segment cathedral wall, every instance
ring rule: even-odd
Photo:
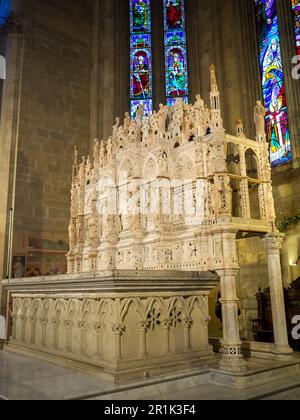
[[[75,144],[79,146],[81,152],[87,151],[90,132],[90,79],[91,57],[91,21],[92,17],[90,0],[65,0],[64,2],[43,0],[25,0],[20,11],[24,18],[23,42],[23,52],[19,120],[17,129],[19,144],[16,177],[15,221],[14,230],[14,255],[27,256],[27,273],[33,275],[59,271],[64,271],[65,261],[64,253],[68,249],[67,238],[69,211],[69,195],[71,180],[72,151]]]
[[[235,1],[237,0],[186,0],[187,30],[187,35],[189,58],[190,82],[190,93],[192,98],[199,92],[207,102],[209,98],[210,85],[208,68],[213,63],[217,66],[218,78],[221,95],[223,119],[226,130],[231,133],[235,133],[235,120],[242,118],[244,122],[245,133],[250,138],[254,138],[253,108],[257,99],[261,97],[260,86],[260,79],[258,67],[256,37],[248,36],[256,31],[252,4],[247,0]]]

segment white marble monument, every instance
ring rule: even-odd
[[[281,237],[275,227],[275,216],[268,148],[262,127],[262,108],[258,102],[254,112],[257,131],[257,141],[247,139],[241,119],[237,121],[237,136],[226,134],[222,121],[220,100],[215,67],[211,65],[211,84],[210,107],[197,95],[196,103],[187,105],[180,99],[171,107],[160,105],[158,112],[146,118],[140,106],[136,119],[131,119],[126,113],[124,123],[117,117],[111,139],[94,142],[93,159],[84,157],[79,162],[77,149],[75,154],[71,195],[70,248],[68,255],[68,276],[36,279],[16,280],[5,282],[13,318],[12,343],[17,346],[72,361],[98,367],[116,380],[155,373],[179,366],[186,367],[212,358],[212,352],[208,342],[208,293],[219,281],[221,286],[223,321],[223,331],[221,369],[231,372],[243,372],[248,368],[242,356],[238,322],[238,299],[236,289],[236,276],[239,270],[236,239],[248,235],[262,236],[269,261],[270,285],[274,314],[275,345],[273,351],[275,357],[287,358],[291,352],[288,343],[284,311],[280,258]]]

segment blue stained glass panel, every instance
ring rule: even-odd
[[[180,96],[186,100],[189,93],[189,87],[187,55],[187,50],[185,24],[185,7],[184,0],[164,0],[164,17],[165,39],[165,70],[166,90],[167,104],[173,104]]]
[[[130,96],[131,114],[133,118],[136,114],[136,110],[139,104],[143,105],[145,109],[145,113],[152,113],[152,52],[151,29],[151,0],[130,0],[130,20],[131,24],[130,47]]]
[[[151,115],[153,111],[153,107],[152,100],[150,99],[148,100],[136,100],[131,101],[131,117],[134,118],[136,117],[136,114],[138,106],[141,105],[143,106],[145,115],[147,116]]]
[[[0,27],[2,27],[5,23],[10,13],[11,3],[10,5],[11,1],[9,0],[0,0]]]
[[[169,106],[173,106],[175,105],[177,100],[179,99],[177,98],[167,98],[167,105]],[[189,100],[188,102],[188,97],[182,97],[184,103],[187,104],[188,104]]]
[[[166,75],[167,97],[180,97],[184,96],[188,94],[188,74],[187,67],[186,52],[184,48],[180,46],[174,47],[166,49],[166,65],[167,69],[166,71]]]
[[[262,90],[265,108],[266,108],[266,132],[268,141],[270,144],[270,159],[273,167],[290,162],[292,158],[290,135],[288,121],[286,96],[280,38],[277,9],[277,0],[255,0],[259,48],[259,56],[262,81]]]

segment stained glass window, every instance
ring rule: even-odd
[[[137,109],[139,105],[143,106],[146,114],[151,114],[153,106],[152,103],[152,53],[151,30],[151,0],[130,0],[130,86],[130,94],[131,116],[135,117]]]
[[[2,27],[5,23],[10,12],[10,0],[0,0],[0,27]]]
[[[188,83],[187,45],[186,42],[185,19],[185,7],[184,0],[164,0],[164,19],[165,41],[165,68],[167,105],[173,105],[177,98],[183,98],[186,103],[189,95]]]
[[[290,162],[292,159],[291,145],[287,109],[287,105],[285,88],[279,29],[277,7],[277,0],[255,0],[259,47],[260,68],[262,77],[262,88],[264,103],[266,110],[266,130],[268,142],[270,143],[270,156],[272,167]]]
[[[296,40],[297,50],[297,55],[300,56],[300,1],[298,0],[292,0],[292,7],[294,19],[294,24]]]

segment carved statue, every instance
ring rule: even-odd
[[[139,104],[137,109],[136,116],[136,120],[139,127],[143,126],[142,125],[143,120],[145,113],[145,111],[143,105]]]
[[[97,165],[99,162],[99,158],[100,144],[99,139],[95,139],[94,141],[93,156],[94,161],[94,165]]]
[[[168,111],[168,107],[161,104],[159,105],[158,118],[158,127],[159,133],[163,135],[166,131],[166,126]]]
[[[107,153],[107,164],[111,164],[112,163],[113,155],[113,149],[112,140],[110,137],[108,140],[106,149]]]
[[[162,156],[159,162],[160,164],[160,169],[161,173],[166,174],[168,173],[168,168],[169,170],[168,163],[168,157],[166,152],[163,152]]]
[[[141,132],[142,130],[142,142],[146,144],[148,144],[150,139],[150,133],[151,127],[149,117],[145,117],[143,121],[142,127]]]
[[[131,121],[130,114],[127,112],[126,111],[124,118],[124,124],[123,126],[125,134],[128,135],[129,130]]]
[[[256,105],[254,109],[254,121],[256,128],[256,136],[259,138],[263,138],[265,135],[265,109],[261,102],[262,101],[257,101]]]
[[[85,177],[86,170],[85,165],[86,167],[86,159],[84,155],[82,158],[82,161],[80,165],[79,166],[78,178],[80,183],[82,184],[83,181]]]
[[[102,140],[100,144],[99,162],[100,168],[103,168],[105,165],[105,150],[104,141]]]
[[[113,140],[116,141],[118,140],[118,136],[121,120],[118,116],[115,121],[116,121],[114,126],[113,127]]]

